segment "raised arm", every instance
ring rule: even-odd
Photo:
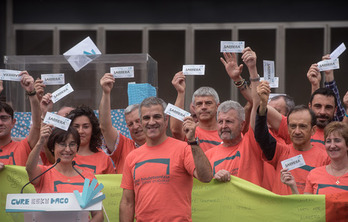
[[[53,103],[51,99],[52,97],[51,93],[46,93],[42,98],[40,102],[41,115],[42,119],[44,118],[47,113],[47,112],[51,112],[53,108]]]
[[[33,77],[29,75],[30,74],[26,71],[22,71],[20,74],[22,77],[21,81],[21,85],[26,92],[28,96],[30,103],[31,110],[32,116],[32,124],[27,138],[29,145],[32,149],[36,144],[39,138],[41,122],[41,113],[39,101],[36,95],[36,92],[34,86],[34,81]]]
[[[225,69],[230,78],[234,81],[234,85],[238,88],[240,92],[247,101],[251,104],[252,104],[252,100],[251,91],[247,84],[246,80],[241,77],[241,73],[243,69],[243,63],[238,66],[236,54],[234,53],[223,53],[224,58],[220,57],[220,60],[225,67]]]
[[[347,112],[348,108],[348,91],[347,91],[343,99],[343,102],[346,109],[344,118],[343,118],[342,122],[344,122],[344,123],[348,124],[348,116]]]
[[[40,102],[44,95],[44,90],[46,86],[43,82],[43,80],[39,78],[37,78],[34,83],[34,86],[36,93],[37,96],[39,101]]]
[[[52,125],[46,125],[44,124],[40,130],[39,139],[37,143],[29,155],[26,164],[26,170],[28,174],[29,180],[31,180],[36,177],[41,173],[40,167],[38,166],[39,158],[40,151],[43,150],[44,147],[47,143],[48,139],[52,132]],[[40,182],[40,178],[39,178],[33,182],[34,185],[39,183]]]
[[[326,70],[328,71],[324,71],[325,75],[325,81],[324,83],[326,88],[328,88],[332,90],[336,96],[337,106],[336,112],[334,118],[335,121],[342,121],[345,115],[345,109],[341,102],[341,101],[338,88],[336,83],[334,79],[334,71],[332,70]],[[325,60],[330,59],[330,55],[328,54],[324,56],[323,55],[322,60]]]
[[[256,141],[257,141],[261,148],[267,160],[272,160],[274,156],[276,148],[276,140],[271,135],[268,128],[267,124],[267,120],[268,116],[267,113],[267,106],[269,95],[271,91],[269,84],[267,81],[262,81],[258,87],[257,88],[257,92],[260,99],[258,111],[256,116],[256,120],[254,133]]]
[[[201,148],[200,148],[199,144],[194,144],[196,145],[191,145],[191,147],[194,163],[195,164],[194,177],[201,181],[206,183],[210,182],[213,176],[212,168],[210,163],[208,159]],[[183,123],[183,127],[187,140],[188,138],[188,142],[194,142],[195,140],[195,133],[196,123],[194,122],[192,117],[186,117]]]
[[[320,88],[321,79],[321,75],[317,64],[312,64],[309,69],[307,73],[307,77],[309,81],[311,84],[311,94],[315,91]]]
[[[173,78],[172,80],[172,84],[175,88],[177,92],[177,97],[174,105],[182,109],[184,109],[185,94],[186,85],[185,78],[186,78],[182,71],[176,73]],[[185,134],[183,131],[182,127],[182,123],[181,121],[176,119],[177,118],[170,117],[170,129],[174,138],[181,140],[185,140]]]
[[[118,137],[118,133],[119,133],[116,128],[112,126],[111,114],[111,110],[110,97],[111,91],[115,82],[115,80],[112,74],[110,73],[105,73],[103,77],[101,78],[100,82],[103,92],[99,108],[99,118],[101,130],[105,140],[108,150],[112,153],[115,148],[115,144]]]

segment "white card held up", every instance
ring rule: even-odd
[[[270,88],[279,88],[279,77],[273,77],[273,78],[269,80],[264,78],[265,77],[261,77],[260,80],[263,81],[268,81],[270,86]]]
[[[185,117],[192,115],[188,112],[184,110],[169,103],[168,104],[164,112],[164,113],[173,117],[181,121],[183,121]]]
[[[77,55],[100,55],[101,53],[100,51],[91,39],[90,37],[87,37],[62,55],[66,56]]]
[[[66,57],[68,62],[69,62],[72,67],[73,68],[75,72],[77,72],[92,61],[94,60],[90,58],[86,55],[72,55],[67,57]]]
[[[289,171],[303,166],[306,165],[304,160],[302,154],[295,156],[291,158],[281,161],[282,166],[283,170],[285,168],[287,168]]]
[[[342,43],[330,54],[330,58],[331,60],[334,59],[338,58],[346,49],[345,45],[346,44]]]
[[[220,44],[220,52],[240,53],[242,53],[242,52],[245,47],[245,42],[243,41],[221,41]]]
[[[0,69],[0,80],[15,81],[21,81],[21,77],[22,78],[19,74],[21,73],[21,71],[13,70],[4,69]]]
[[[331,59],[329,60],[324,60],[317,63],[318,65],[319,71],[325,71],[330,70],[339,69],[339,59]]]
[[[74,91],[70,84],[71,83],[67,83],[67,84],[60,88],[54,92],[52,93],[52,97],[51,99],[53,103],[55,103],[67,95]]]
[[[184,75],[204,75],[205,73],[205,65],[183,65],[183,69],[182,70]]]
[[[53,113],[47,112],[43,121],[43,123],[48,124],[54,125],[53,126],[61,129],[67,131],[68,127],[69,128],[71,121],[70,119],[64,117]]]
[[[265,80],[269,80],[275,77],[275,70],[274,61],[264,60],[263,61],[264,77]]]
[[[65,78],[64,73],[60,73],[56,74],[41,74],[41,79],[42,79],[44,84],[47,85],[64,85],[65,83]]]
[[[122,67],[112,67],[110,68],[110,72],[114,77],[115,78],[134,78],[134,66],[126,66]]]

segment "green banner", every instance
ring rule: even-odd
[[[192,217],[193,221],[205,222],[218,221],[220,222],[227,221],[299,221],[303,222],[308,221],[325,221],[325,195],[295,195],[283,196],[277,195],[251,183],[236,177],[232,177],[231,182],[225,183],[221,183],[214,180],[210,184],[205,184],[195,180],[192,195]],[[0,172],[0,189],[1,197],[0,201],[1,207],[0,211],[1,221],[23,221],[23,215],[18,213],[5,213],[6,194],[11,193],[19,193],[23,185],[29,181],[24,167],[14,166],[6,166],[5,170]],[[107,196],[103,203],[109,221],[118,221],[118,216],[119,204],[122,194],[122,190],[120,187],[121,175],[97,175],[98,182],[104,185],[102,192]],[[24,189],[24,193],[36,192],[31,184]],[[105,215],[105,222],[107,220]]]

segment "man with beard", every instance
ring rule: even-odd
[[[124,112],[125,114],[125,119],[126,123],[131,135],[132,139],[130,139],[121,134],[112,124],[111,118],[111,114],[110,95],[115,79],[111,73],[107,73],[100,79],[100,84],[103,90],[103,92],[99,108],[99,117],[100,125],[105,141],[107,148],[107,152],[111,158],[114,162],[117,174],[122,174],[124,162],[127,155],[132,151],[145,143],[145,136],[142,128],[140,123],[139,112],[139,105],[131,105],[126,108]]]
[[[126,157],[121,185],[123,192],[120,207],[119,221],[134,221],[134,214],[136,221],[192,221],[191,216],[191,197],[193,182],[193,176],[202,182],[210,182],[212,178],[212,169],[208,160],[195,138],[195,132],[196,124],[191,117],[185,117],[183,124],[183,129],[188,142],[181,141],[167,136],[166,133],[169,118],[164,113],[167,104],[161,99],[154,97],[148,97],[141,102],[139,111],[141,123],[146,139],[146,143],[139,148],[133,151]]]

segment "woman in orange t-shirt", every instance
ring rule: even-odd
[[[83,170],[77,167],[74,170],[73,163],[73,159],[79,149],[80,143],[80,138],[79,134],[75,128],[71,127],[66,131],[56,128],[52,130],[52,125],[43,125],[41,128],[39,140],[29,156],[26,164],[26,168],[30,181],[37,177],[32,183],[35,188],[37,193],[62,193],[73,192],[73,190],[77,190],[81,193],[83,189],[84,179],[83,177],[93,180],[95,177],[93,173],[88,170]],[[51,166],[46,166],[38,165],[40,152],[46,144],[48,149],[54,156],[56,164],[53,168],[38,178],[38,176],[47,169]],[[89,221],[103,221],[103,211],[91,211],[92,219]]]
[[[308,174],[305,189],[303,194],[328,194],[337,193],[341,192],[348,191],[348,125],[344,123],[340,122],[332,122],[326,126],[324,130],[324,136],[325,146],[327,153],[331,160],[331,163],[325,166],[315,168]],[[281,178],[282,182],[287,185],[291,188],[293,194],[298,194],[296,186],[296,182],[290,172],[283,168]]]

